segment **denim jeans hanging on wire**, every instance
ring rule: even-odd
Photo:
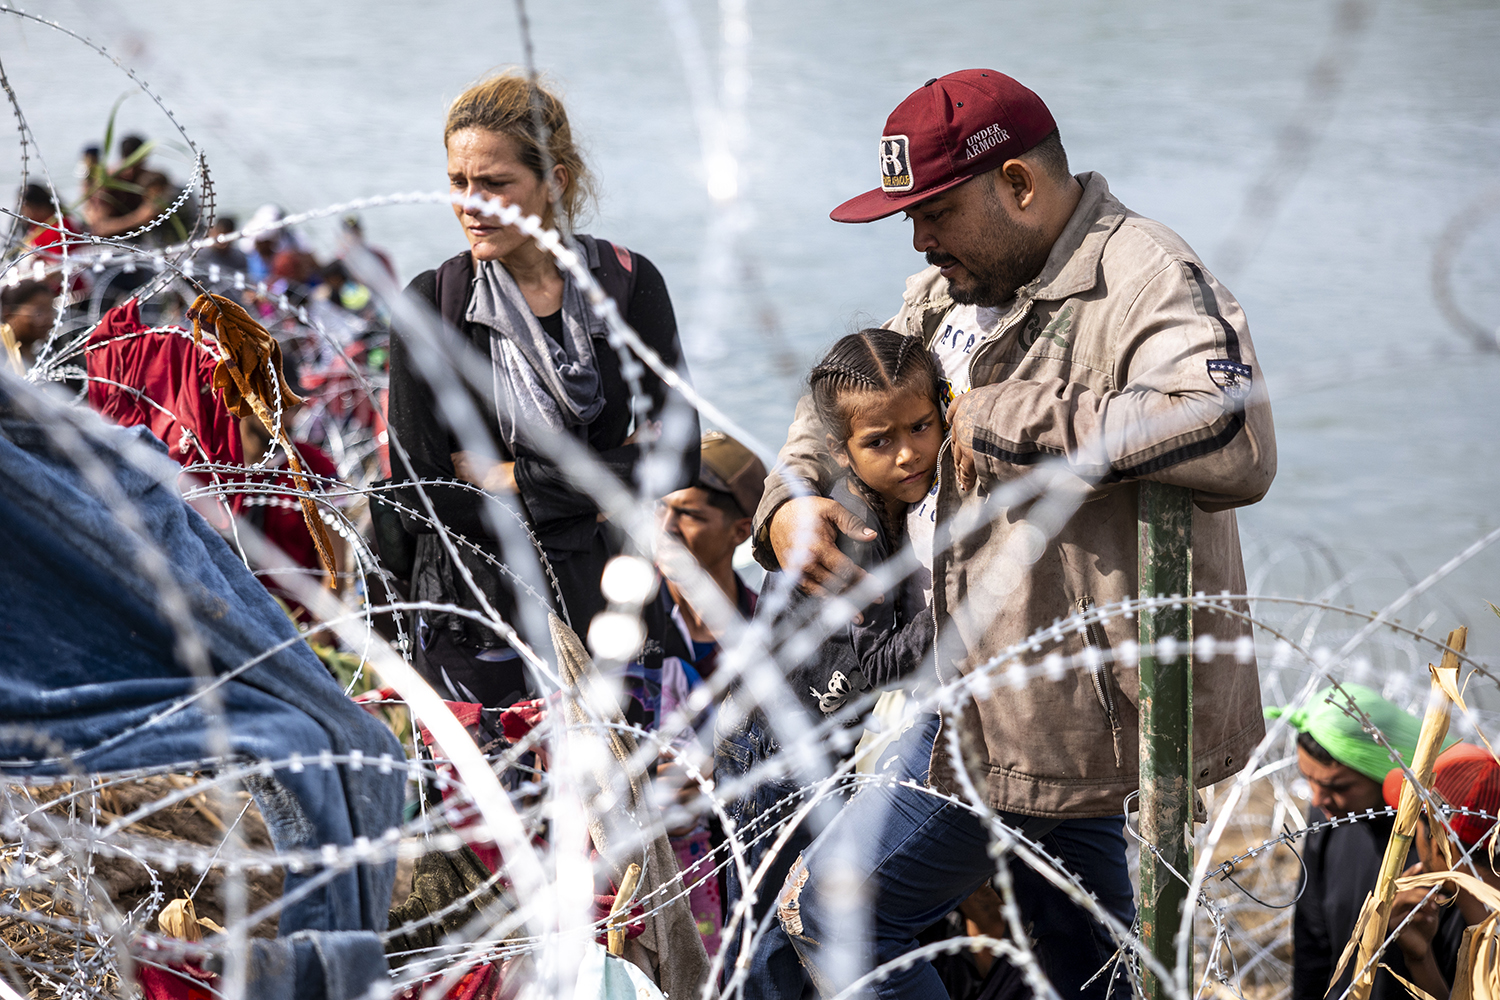
[[[290,620],[228,546],[177,493],[134,461],[170,463],[162,444],[141,429],[123,430],[85,419],[84,471],[56,445],[52,434],[17,405],[16,394],[35,391],[0,384],[0,573],[0,722],[0,775],[11,777],[110,772],[199,761],[214,754],[210,733],[222,733],[232,758],[241,761],[307,758],[304,768],[279,768],[272,779],[249,782],[279,851],[352,846],[358,837],[377,841],[401,819],[405,770],[377,766],[382,754],[403,762],[403,749],[388,728],[349,701],[305,642],[294,641],[217,688],[223,715],[208,711],[201,698],[153,722],[168,707],[191,698],[199,683],[178,658],[179,638],[160,609],[166,596],[145,569],[154,547],[189,606],[186,610],[207,651],[212,673],[223,675],[297,635]],[[320,953],[348,945],[367,959],[386,923],[395,869],[393,862],[352,866],[331,875],[316,868],[286,874],[284,895],[295,898],[280,913],[280,932],[366,932],[334,935]],[[357,751],[372,763],[360,768],[318,764],[320,753],[347,755]],[[326,983],[298,983],[298,996],[323,996]],[[362,993],[366,985],[339,974],[340,987]],[[383,974],[383,963],[362,962],[372,978]],[[103,473],[110,485],[102,491],[88,476]],[[58,748],[69,756],[66,762],[46,761]],[[45,409],[58,404],[33,399],[27,406]],[[139,536],[120,515],[131,510]],[[60,414],[48,426],[62,427]]]

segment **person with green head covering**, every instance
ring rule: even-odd
[[[1297,767],[1310,785],[1308,823],[1313,826],[1334,817],[1386,808],[1381,784],[1387,773],[1398,766],[1393,750],[1405,766],[1411,763],[1420,730],[1420,720],[1368,687],[1350,682],[1321,690],[1298,709],[1267,708],[1266,717],[1284,721],[1297,732]],[[1293,1000],[1319,1000],[1342,993],[1353,975],[1347,968],[1330,993],[1330,979],[1368,893],[1375,885],[1385,848],[1394,824],[1394,816],[1381,813],[1336,827],[1315,830],[1307,836],[1302,856],[1307,878],[1294,915]],[[1438,922],[1432,954],[1454,955],[1463,925],[1449,909]],[[1384,967],[1377,971],[1371,1000],[1403,1000],[1409,994]],[[1400,977],[1414,978],[1401,948],[1387,949],[1383,961]],[[1383,744],[1365,729],[1366,718],[1382,736]],[[1450,984],[1454,969],[1441,970]],[[1350,709],[1351,699],[1365,718]]]
[[[1420,720],[1364,685],[1345,683],[1338,688],[1330,687],[1319,691],[1304,707],[1291,711],[1274,707],[1265,710],[1267,719],[1281,718],[1298,732],[1298,760],[1302,772],[1314,786],[1313,805],[1340,814],[1353,809],[1359,811],[1384,802],[1378,787],[1391,769],[1397,766],[1389,750],[1364,729],[1364,721],[1347,709],[1351,698],[1382,736],[1386,744],[1400,754],[1403,764],[1410,764],[1420,730]],[[1333,782],[1339,793],[1327,792],[1328,783],[1316,780],[1306,758],[1326,769],[1332,767],[1355,773],[1338,776],[1347,780]],[[1352,780],[1355,775],[1364,777],[1373,788]],[[1344,802],[1347,792],[1352,792],[1357,804]]]

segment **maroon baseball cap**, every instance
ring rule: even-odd
[[[987,69],[970,69],[935,78],[906,98],[889,116],[879,147],[881,186],[845,202],[829,214],[835,222],[864,223],[887,217],[994,168],[1030,149],[1057,128],[1053,116],[1037,95],[1009,76]]]

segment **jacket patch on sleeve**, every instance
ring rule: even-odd
[[[1207,359],[1206,364],[1210,379],[1222,390],[1228,394],[1237,398],[1242,397],[1249,391],[1252,374],[1251,366],[1242,363],[1225,359]]]

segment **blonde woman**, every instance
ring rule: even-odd
[[[580,635],[604,604],[598,589],[603,564],[618,551],[618,538],[591,498],[575,490],[557,466],[534,449],[528,431],[539,425],[574,436],[627,485],[633,486],[640,452],[630,393],[620,360],[577,282],[529,237],[471,205],[454,204],[469,249],[417,277],[408,289],[438,311],[489,365],[481,392],[469,391],[488,428],[488,455],[458,441],[438,408],[434,389],[413,364],[412,344],[396,338],[391,351],[389,413],[390,432],[411,457],[411,472],[421,479],[461,481],[518,501],[558,580],[562,607]],[[565,109],[553,92],[512,71],[486,79],[460,95],[449,108],[444,133],[450,186],[455,195],[503,201],[569,235],[590,193],[592,179],[576,147]],[[522,662],[497,634],[464,616],[424,611],[414,614],[415,666],[448,697],[495,707],[526,697],[530,689]],[[647,258],[606,241],[579,234],[567,236],[625,319],[668,364],[683,369],[672,304],[663,278]],[[405,516],[405,529],[416,537],[409,581],[412,599],[479,610],[480,605],[430,526]],[[439,518],[494,557],[501,551],[482,512],[484,499],[469,489],[428,489]],[[460,558],[498,612],[510,622],[516,604],[511,583],[489,560],[460,548]],[[694,423],[672,437],[688,444],[678,481],[660,492],[692,485],[698,466],[699,429]],[[646,368],[639,382],[649,401],[645,421],[658,420],[667,403],[666,386]],[[410,478],[393,448],[393,479]],[[463,383],[449,372],[442,388],[449,392]],[[405,503],[421,511],[413,489],[404,491]]]

